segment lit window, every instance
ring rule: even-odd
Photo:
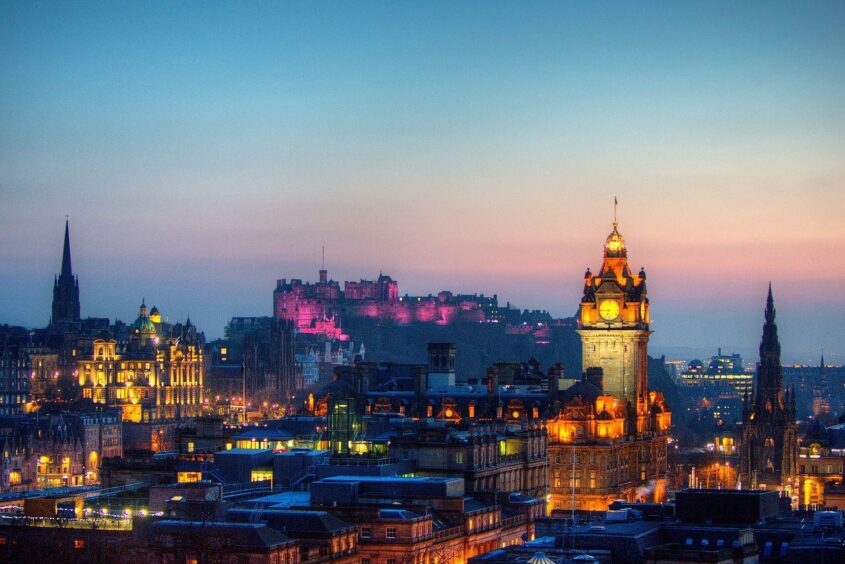
[[[75,549],[84,549],[85,547],[85,541],[82,539],[75,539],[73,544]]]

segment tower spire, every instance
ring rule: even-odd
[[[63,254],[61,270],[61,277],[73,277],[72,269],[69,236],[69,220],[66,215],[66,222],[64,239]]]
[[[59,276],[54,278],[51,325],[78,322],[80,318],[79,289],[77,280],[73,275],[70,246],[69,231],[69,220],[66,215],[61,272]]]

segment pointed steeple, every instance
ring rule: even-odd
[[[776,313],[774,306],[774,304],[771,281],[769,283],[767,301],[765,313],[765,318],[767,325],[771,323],[773,325]]]
[[[69,235],[69,221],[66,220],[61,271],[60,275],[54,278],[51,325],[64,325],[71,323],[80,322],[80,309],[78,280],[74,277],[72,269]]]
[[[61,269],[61,277],[73,277],[69,236],[69,220],[66,219],[62,264]]]
[[[756,394],[755,406],[758,411],[764,408],[768,401],[775,410],[781,409],[785,406],[783,400],[782,371],[780,357],[781,350],[775,322],[776,312],[774,305],[772,288],[770,282],[768,292],[765,313],[765,321],[759,351],[760,358],[757,371]]]

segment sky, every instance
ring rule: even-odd
[[[316,279],[323,244],[330,276],[339,281],[376,277],[381,270],[399,280],[400,293],[451,291],[497,293],[500,300],[566,317],[576,311],[586,266],[597,269],[618,196],[620,230],[627,240],[632,268],[646,267],[653,315],[653,351],[714,353],[717,346],[752,352],[759,342],[767,283],[773,282],[784,355],[790,361],[815,361],[823,348],[828,358],[845,362],[845,158],[845,3],[841,2],[188,2],[6,2],[0,12],[0,322],[42,327],[49,321],[52,277],[59,269],[65,216],[69,214],[75,271],[79,275],[83,315],[134,320],[142,296],[175,322],[188,315],[210,336],[220,336],[230,316],[270,315],[276,278]]]

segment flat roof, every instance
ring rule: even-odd
[[[463,478],[455,477],[413,477],[391,476],[368,476],[342,475],[323,478],[318,481],[325,482],[378,482],[385,483],[389,482],[416,483],[435,483],[439,484],[448,483],[459,481],[463,482]]]
[[[238,506],[251,504],[255,503],[269,505],[276,509],[281,509],[296,506],[310,506],[310,492],[306,491],[289,491],[250,499],[242,503],[239,503]]]

